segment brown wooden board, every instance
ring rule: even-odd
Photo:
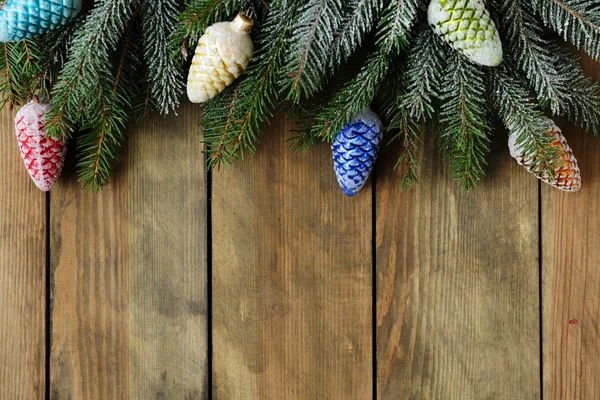
[[[600,397],[600,183],[600,140],[560,119],[562,131],[578,160],[582,176],[582,189],[576,193],[562,193],[544,184],[542,188],[542,230],[543,288],[542,293],[543,311],[543,351],[544,399],[592,399]],[[600,80],[600,67],[588,58],[584,58],[584,70],[596,81]]]
[[[51,196],[52,345],[50,366],[52,399],[138,399],[161,398],[194,399],[207,398],[207,287],[206,188],[200,130],[196,125],[199,114],[198,108],[188,106],[176,116],[154,118],[129,130],[127,155],[116,176],[100,195],[83,193],[70,168]]]
[[[467,194],[461,192],[448,171],[435,145],[432,132],[425,133],[420,182],[411,192],[400,192],[400,172],[391,172],[398,154],[392,146],[385,149],[378,163],[376,189],[376,249],[377,270],[376,279],[377,395],[379,399],[413,398],[418,399],[521,399],[539,398],[540,390],[538,219],[538,182],[510,158],[507,147],[507,133],[497,129],[486,177],[478,189]]]
[[[288,148],[291,126],[283,117],[278,117],[265,135],[255,156],[235,165],[232,169],[224,168],[213,174],[213,386],[214,398],[219,400],[252,399],[367,399],[372,397],[372,195],[370,185],[354,198],[345,198],[335,179],[329,145],[317,145],[307,156],[294,154]]]
[[[14,130],[13,114],[6,109],[0,115],[0,124],[5,139],[0,142],[0,231],[0,399],[43,399],[45,391],[45,318],[46,294],[46,195],[40,191],[30,179],[21,158]]]

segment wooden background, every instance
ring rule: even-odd
[[[382,152],[373,179],[356,198],[346,198],[336,184],[328,145],[318,146],[305,157],[287,151],[290,124],[282,118],[273,122],[255,157],[230,168],[206,174],[200,144],[199,107],[185,106],[178,117],[154,119],[132,129],[118,174],[99,196],[80,192],[71,159],[59,184],[48,195],[37,190],[27,176],[12,136],[12,114],[3,111],[0,122],[6,138],[0,145],[0,399],[372,399],[465,399],[600,399],[600,140],[559,121],[580,163],[584,188],[576,194],[564,194],[540,183],[508,156],[505,132],[497,131],[487,177],[478,191],[461,194],[441,160],[431,135],[425,136],[420,183],[412,192],[400,193],[398,173],[391,171],[398,153],[390,146]],[[600,79],[599,65],[586,61],[589,75]]]

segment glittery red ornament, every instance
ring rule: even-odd
[[[45,120],[45,116],[50,107],[48,103],[42,102],[31,101],[20,109],[15,118],[15,128],[19,146],[26,168],[37,187],[43,191],[49,191],[57,180],[63,168],[66,151],[66,139],[48,137],[45,128],[46,124]]]

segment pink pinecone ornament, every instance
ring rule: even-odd
[[[16,133],[21,154],[28,172],[37,187],[43,191],[49,191],[57,180],[62,170],[64,163],[66,151],[66,139],[48,137],[45,129],[46,123],[44,118],[50,107],[48,103],[41,101],[31,101],[20,109],[15,118],[15,125]]]
[[[572,151],[565,138],[562,134],[560,128],[552,122],[552,128],[545,134],[553,135],[556,137],[549,146],[557,147],[561,155],[562,161],[556,168],[554,177],[550,177],[533,168],[531,157],[524,156],[521,148],[516,144],[517,134],[509,135],[509,148],[511,156],[516,159],[518,163],[526,168],[530,173],[534,174],[537,178],[554,187],[563,191],[570,192],[577,192],[581,187],[581,181],[580,170],[576,159]]]

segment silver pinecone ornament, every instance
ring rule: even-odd
[[[551,129],[545,134],[554,135],[554,139],[549,146],[557,147],[562,159],[560,165],[556,167],[554,176],[550,177],[538,168],[533,168],[535,157],[525,156],[522,146],[517,143],[517,134],[510,135],[508,144],[511,156],[530,173],[534,174],[537,178],[558,189],[569,192],[577,192],[581,187],[581,176],[577,161],[572,151],[565,138],[562,134],[560,128],[551,121]]]
[[[502,45],[498,31],[486,8],[483,0],[431,0],[428,10],[428,21],[438,35],[455,49],[464,55],[473,62],[485,66],[497,66],[502,62],[503,56]]]
[[[202,103],[214,97],[241,75],[246,68],[253,54],[253,44],[249,34],[254,24],[253,20],[241,13],[233,21],[216,23],[208,27],[198,42],[189,72],[187,86],[187,93],[191,102]]]

